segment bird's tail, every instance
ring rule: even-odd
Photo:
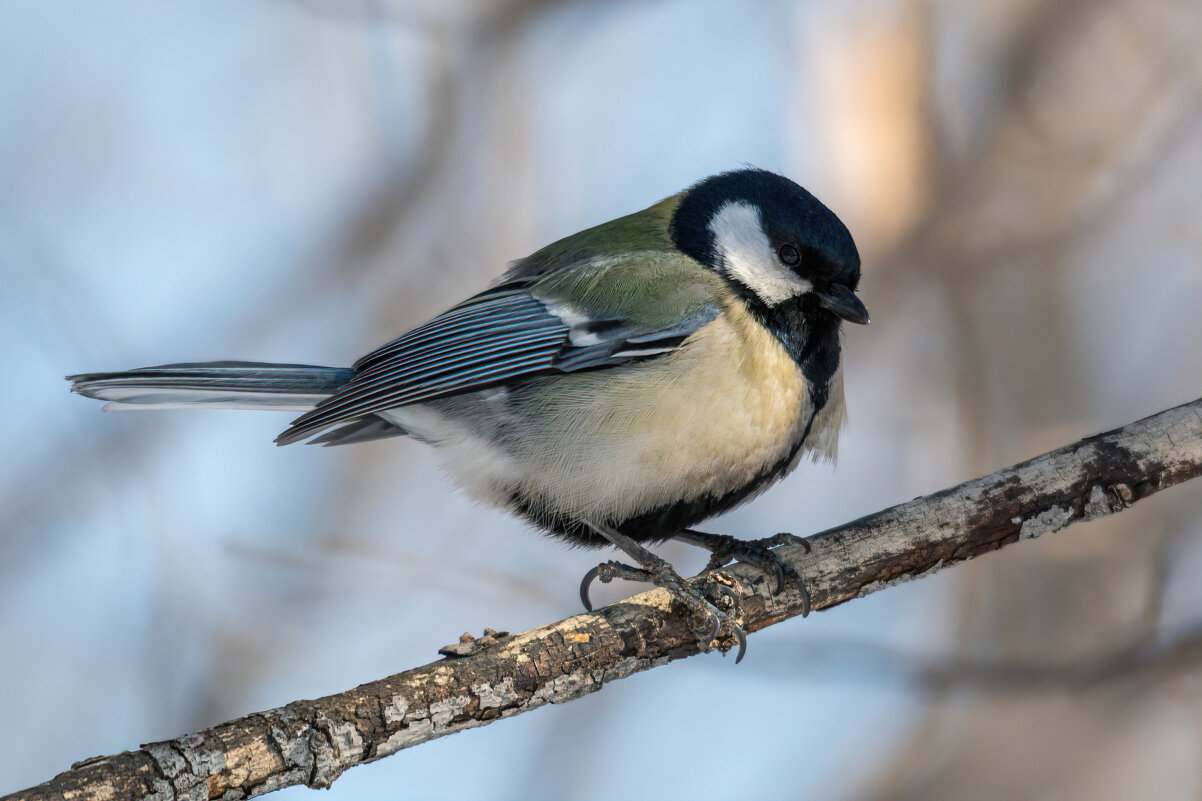
[[[67,377],[75,393],[106,401],[105,410],[151,409],[190,407],[306,411],[335,392],[351,379],[352,369],[308,365],[223,361],[218,362],[169,364],[120,372],[79,374]]]

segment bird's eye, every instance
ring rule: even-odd
[[[790,243],[785,243],[778,247],[778,256],[781,262],[790,267],[795,267],[801,262],[801,254],[798,248],[794,245]]]

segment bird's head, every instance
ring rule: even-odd
[[[787,302],[812,297],[818,307],[848,322],[863,324],[870,322],[865,306],[854,293],[860,277],[860,257],[849,231],[839,218],[805,189],[781,175],[758,169],[743,169],[708,177],[684,191],[671,221],[670,233],[677,248],[733,283],[747,299],[767,312]]]

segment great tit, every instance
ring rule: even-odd
[[[690,526],[752,499],[795,468],[803,454],[833,460],[845,416],[840,323],[868,323],[868,311],[855,294],[861,263],[852,237],[840,219],[806,190],[783,176],[754,168],[713,175],[650,207],[559,240],[514,263],[492,286],[359,359],[350,368],[226,361],[179,364],[70,376],[74,392],[107,401],[106,409],[194,406],[302,411],[275,442],[343,445],[405,434],[440,448],[453,477],[474,497],[509,510],[554,535],[584,546],[616,545],[640,566],[608,562],[589,571],[580,591],[586,607],[588,582],[596,577],[649,580],[666,587],[712,625],[707,645],[725,624],[746,645],[735,619],[692,588],[642,544],[680,538],[712,552],[711,569],[736,559],[758,565],[804,593],[804,583],[770,550],[783,536],[750,542],[691,530]]]

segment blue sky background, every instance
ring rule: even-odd
[[[177,361],[233,358],[343,364],[484,286],[507,263],[558,237],[650,204],[707,174],[749,163],[790,174],[849,222],[865,259],[862,293],[875,322],[844,337],[851,422],[837,467],[806,465],[760,500],[709,525],[746,536],[820,530],[1202,394],[1200,64],[1192,38],[1201,16],[1189,2],[1113,3],[1066,17],[1035,1],[1002,10],[969,2],[331,3],[308,1],[5,3],[0,6],[0,360],[7,380],[0,425],[0,687],[0,792],[35,784],[87,756],[123,750],[302,697],[316,697],[430,661],[466,628],[521,630],[577,612],[576,584],[598,555],[569,549],[459,495],[425,445],[397,440],[342,449],[272,446],[287,417],[267,413],[179,412],[109,415],[65,390],[64,374]],[[1135,636],[1170,639],[1197,623],[1202,494],[1189,487],[1132,512],[755,635],[743,665],[713,653],[628,679],[575,702],[426,744],[343,776],[327,798],[753,798],[966,797],[1087,797],[1099,787],[1198,788],[1197,680],[1027,692],[931,683],[918,668],[942,660],[1076,662],[1102,658]],[[1003,756],[987,744],[1018,731],[1027,739]],[[684,569],[703,565],[696,553],[663,548]]]

